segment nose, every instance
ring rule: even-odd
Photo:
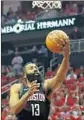
[[[39,72],[36,70],[38,69],[34,70],[34,72]]]
[[[35,71],[34,69],[34,72],[38,72],[37,68]]]

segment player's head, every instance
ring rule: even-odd
[[[27,63],[24,67],[24,74],[29,82],[31,82],[35,80],[37,80],[38,83],[41,83],[43,80],[42,74],[40,73],[39,69],[36,64],[32,63]]]

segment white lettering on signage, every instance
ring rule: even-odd
[[[72,19],[66,19],[53,21],[43,22],[38,22],[37,25],[37,29],[44,29],[49,28],[60,27],[67,26],[74,25],[75,18],[70,18]]]
[[[18,34],[22,32],[23,31],[27,31],[38,30],[50,28],[62,27],[67,26],[75,25],[75,22],[76,18],[68,18],[66,19],[57,20],[49,21],[37,22],[36,24],[36,28],[35,25],[35,21],[31,22],[22,23],[18,23],[13,26],[6,26],[1,29],[2,31],[2,33],[13,33],[13,32]]]
[[[38,7],[44,9],[48,8],[53,9],[53,8],[57,9],[55,8],[61,9],[62,6],[61,1],[33,1],[32,4],[33,9],[34,7]]]

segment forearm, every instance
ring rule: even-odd
[[[65,77],[66,79],[67,70],[68,72],[69,62],[69,58],[66,58],[64,57],[60,66],[60,67],[57,72],[53,80],[53,84],[52,82],[53,88],[60,88],[60,87],[64,81]]]
[[[25,105],[27,101],[30,96],[28,93],[29,92],[25,93],[25,95],[23,95],[21,99],[16,103],[12,105],[11,105],[10,109],[11,107],[11,112],[16,115],[17,114],[20,112],[22,112],[20,111],[24,108],[24,104]]]
[[[64,57],[60,66],[56,74],[56,76],[60,76],[59,77],[63,75],[64,77],[66,75],[69,67],[69,56],[65,57]]]
[[[70,51],[70,47],[68,43],[64,51],[64,57],[60,66],[56,74],[56,75],[58,79],[59,80],[64,79],[68,71],[69,65],[69,58],[70,54],[69,56]]]

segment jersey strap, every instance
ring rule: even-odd
[[[22,84],[21,89],[19,94],[19,98],[20,98],[27,92],[29,88],[23,85]]]

